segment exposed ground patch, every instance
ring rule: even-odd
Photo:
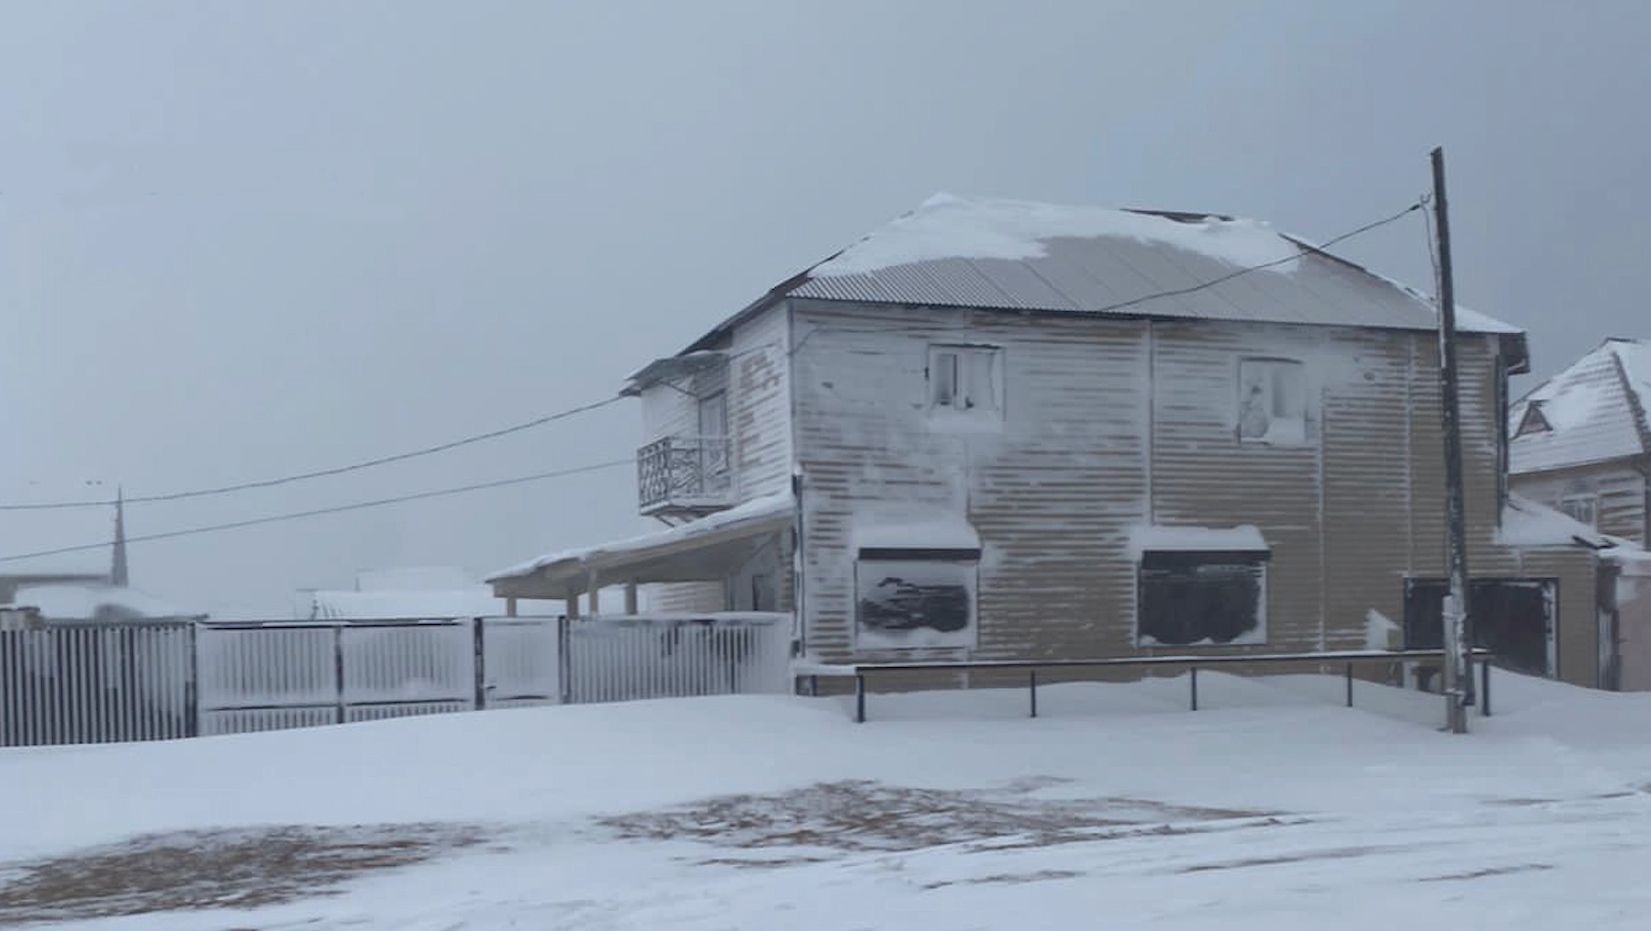
[[[1011,846],[1046,846],[1094,839],[1112,834],[1173,833],[1176,826],[1227,820],[1268,818],[1273,813],[1232,809],[1177,806],[1148,800],[1112,797],[1071,799],[1038,797],[1038,792],[1055,784],[1050,780],[1031,780],[992,790],[945,790],[892,786],[870,781],[831,782],[769,795],[742,794],[718,797],[671,808],[604,818],[599,823],[624,838],[651,840],[684,839],[749,850],[781,847],[843,852],[908,851],[949,844],[1002,841]],[[726,858],[707,862],[756,867],[776,864],[766,859],[731,861]]]
[[[0,926],[27,922],[96,918],[190,909],[254,907],[339,891],[335,887],[357,874],[411,865],[483,840],[476,827],[435,824],[323,827],[287,826],[263,829],[179,832],[142,836],[117,844],[39,860],[0,865]]]

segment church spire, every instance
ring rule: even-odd
[[[115,503],[115,527],[111,573],[111,581],[114,586],[125,587],[129,585],[129,577],[124,519],[124,506],[123,489],[117,486],[117,499]]]

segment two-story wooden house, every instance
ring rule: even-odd
[[[638,462],[641,510],[673,526],[635,539],[544,556],[490,579],[500,597],[569,599],[613,585],[627,585],[626,611],[638,609],[637,585],[654,585],[651,610],[783,611],[793,616],[800,655],[822,662],[883,659],[1105,657],[1171,652],[1313,651],[1389,645],[1379,629],[1404,627],[1415,644],[1434,638],[1446,559],[1436,314],[1418,294],[1254,222],[1195,214],[1082,208],[940,196],[765,294],[683,350],[637,371],[625,390],[641,399],[645,435]],[[1599,683],[1612,638],[1603,625],[1594,541],[1536,506],[1509,509],[1505,486],[1507,376],[1526,367],[1526,339],[1515,327],[1464,312],[1460,337],[1470,553],[1481,636],[1522,667],[1590,685]]]

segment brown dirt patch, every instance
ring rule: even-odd
[[[686,839],[745,849],[777,848],[813,848],[844,852],[907,851],[942,845],[999,840],[1015,841],[1016,846],[1044,846],[1092,839],[1112,833],[1127,834],[1164,831],[1182,823],[1269,817],[1269,812],[1176,806],[1148,800],[1121,798],[1052,799],[1035,797],[1035,792],[1050,785],[1049,781],[1016,783],[998,790],[944,790],[891,786],[869,781],[842,781],[815,785],[771,795],[729,795],[655,811],[601,818],[600,824],[625,838],[649,840]],[[762,866],[767,861],[748,861],[740,865]]]
[[[175,832],[137,837],[122,843],[44,859],[0,865],[0,926],[27,922],[110,917],[189,909],[258,907],[336,891],[335,887],[357,874],[400,867],[428,860],[443,852],[473,845],[483,840],[481,831],[475,827],[437,824],[410,824],[329,828],[290,826],[261,829]]]

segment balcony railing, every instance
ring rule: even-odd
[[[730,464],[730,442],[725,437],[686,437],[674,436],[660,439],[641,447],[637,453],[639,508],[643,514],[655,514],[667,511],[704,512],[730,506],[733,488]]]

